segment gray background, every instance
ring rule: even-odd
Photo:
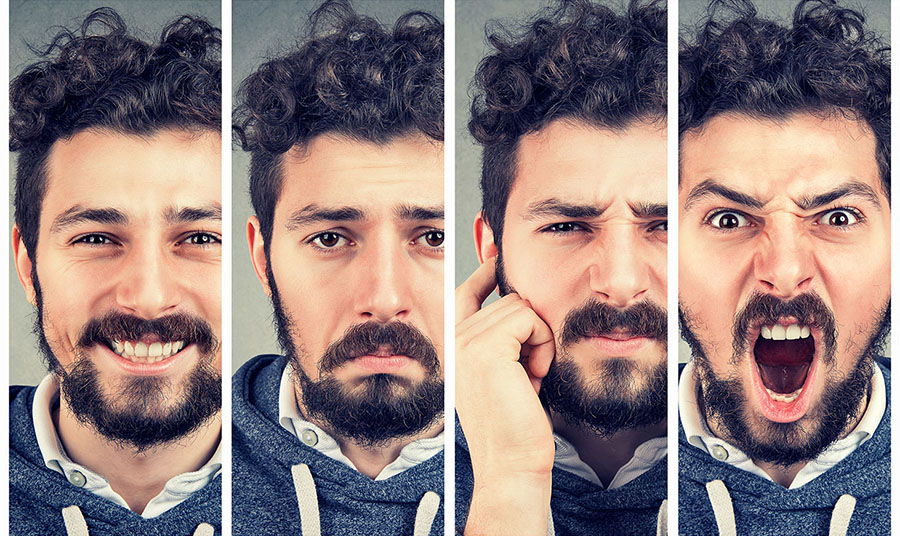
[[[253,213],[249,197],[249,155],[235,145],[232,149],[233,225],[232,275],[233,281],[233,344],[232,365],[235,371],[246,361],[258,354],[280,352],[273,325],[272,305],[265,295],[252,267],[246,237],[246,219]],[[309,13],[320,5],[321,1],[260,1],[234,0],[232,6],[233,34],[233,63],[232,70],[234,89],[268,58],[284,54],[295,48],[304,33]],[[369,1],[355,0],[353,4],[357,12],[372,16],[391,28],[399,16],[412,10],[426,11],[442,18],[443,0],[387,0]]]
[[[58,25],[72,29],[79,28],[85,16],[98,7],[112,7],[123,17],[131,33],[146,41],[157,43],[163,25],[184,14],[201,15],[217,27],[221,26],[221,10],[219,0],[127,0],[59,1],[11,0],[9,4],[10,12],[9,59],[11,77],[15,76],[39,58],[28,50],[27,44],[40,48],[47,44],[58,31]],[[36,340],[31,334],[34,317],[34,309],[27,300],[16,273],[13,257],[10,250],[9,276],[10,378],[10,384],[37,384],[47,373],[39,356]],[[10,232],[13,224],[12,198],[16,153],[10,153]]]
[[[868,29],[874,31],[882,37],[886,43],[890,44],[890,5],[888,0],[849,1],[842,0],[840,5],[860,11],[866,15]],[[708,3],[706,0],[679,0],[679,26],[682,37],[689,37],[696,26],[705,16]],[[756,5],[760,15],[786,21],[790,21],[797,2],[781,0],[756,0]],[[690,357],[690,349],[683,339],[679,341],[679,362],[686,362]],[[885,349],[885,354],[890,357],[890,337],[888,337]]]

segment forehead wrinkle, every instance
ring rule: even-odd
[[[522,217],[525,221],[532,221],[547,217],[588,218],[596,218],[602,215],[609,206],[599,206],[595,205],[571,203],[555,198],[551,198],[532,203],[527,206]]]
[[[53,221],[50,227],[50,233],[58,233],[73,225],[86,222],[90,222],[102,224],[123,226],[128,224],[129,218],[126,212],[119,209],[109,207],[95,208],[86,208],[81,205],[77,204],[57,216]]]

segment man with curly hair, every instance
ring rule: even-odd
[[[457,289],[457,408],[461,427],[457,433],[457,528],[467,534],[654,534],[665,530],[666,464],[666,260],[667,236],[666,141],[666,7],[660,2],[632,2],[623,14],[587,1],[563,2],[540,13],[519,31],[501,28],[487,36],[495,52],[482,60],[476,73],[470,132],[483,147],[482,210],[475,219],[475,241],[481,267]],[[503,297],[488,305],[481,305],[496,286]]]
[[[684,534],[890,534],[890,364],[880,356],[890,324],[890,68],[887,46],[868,27],[862,14],[829,0],[803,0],[788,24],[760,18],[750,1],[713,2],[708,17],[680,50],[680,310],[682,334],[694,357],[682,372],[680,382],[679,524]]]
[[[299,48],[266,62],[240,84],[234,132],[243,149],[250,152],[250,193],[255,215],[248,219],[247,234],[254,269],[274,308],[279,341],[285,355],[259,355],[243,365],[233,378],[234,468],[233,534],[274,534],[443,534],[443,119],[443,23],[423,11],[403,14],[391,28],[355,12],[346,1],[328,1],[311,14],[309,34]]]
[[[25,68],[11,83],[10,149],[16,152],[15,213],[12,242],[15,265],[27,298],[36,307],[35,332],[50,373],[37,387],[10,387],[10,534],[215,534],[221,523],[219,442],[221,430],[220,274],[221,254],[221,106],[220,31],[201,18],[183,16],[166,25],[155,45],[130,36],[121,17],[108,7],[93,11],[76,31],[61,30],[41,54],[42,60]]]

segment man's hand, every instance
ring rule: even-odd
[[[549,513],[551,474],[555,449],[550,421],[537,395],[541,380],[546,375],[555,354],[553,332],[532,309],[527,301],[515,294],[508,295],[482,309],[481,305],[495,287],[495,259],[491,258],[480,267],[456,291],[456,406],[471,454],[475,486],[465,534],[546,534]]]

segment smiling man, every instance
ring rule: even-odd
[[[255,212],[246,225],[251,257],[262,287],[272,301],[283,356],[261,355],[247,362],[234,376],[234,534],[443,534],[441,499],[443,486],[443,24],[430,14],[412,13],[402,16],[391,29],[354,12],[346,2],[328,2],[311,15],[310,35],[297,51],[268,61],[242,83],[236,117],[236,136],[251,153],[250,192]]]
[[[480,62],[469,132],[483,145],[482,210],[475,220],[475,241],[481,267],[457,289],[457,408],[461,427],[457,436],[457,527],[468,535],[525,534],[562,534],[654,534],[665,529],[666,465],[666,260],[667,238],[666,173],[666,10],[660,3],[633,3],[622,16],[603,6],[584,1],[566,3],[542,12],[519,32],[499,31],[488,36],[497,51]],[[497,286],[503,298],[482,307],[482,303]]]
[[[885,47],[867,31],[862,15],[827,2],[813,1],[799,4],[790,27],[758,18],[751,5],[745,5],[726,26],[709,21],[681,52],[680,313],[683,334],[694,354],[680,381],[680,524],[690,534],[774,533],[819,534],[886,534],[890,532],[890,362],[878,358],[889,329],[890,287],[890,68]]]
[[[12,244],[17,271],[27,297],[37,309],[35,331],[50,374],[36,387],[12,386],[10,409],[10,533],[15,534],[214,534],[221,520],[218,448],[220,433],[220,269],[221,259],[219,31],[200,19],[185,16],[164,27],[158,46],[129,37],[122,19],[110,8],[93,11],[77,32],[61,32],[40,62],[26,68],[11,84],[11,150],[18,152]]]

